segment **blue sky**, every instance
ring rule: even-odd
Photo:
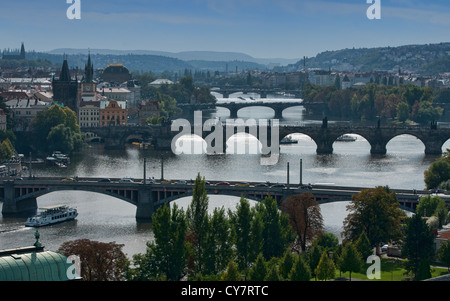
[[[322,51],[350,48],[389,46],[446,42],[450,42],[450,3],[446,0],[381,0],[381,20],[369,20],[365,14],[370,5],[366,0],[217,0],[81,0],[81,20],[69,20],[65,14],[70,5],[64,0],[4,0],[0,14],[0,49],[20,47],[20,42],[25,42],[26,48],[41,51],[51,50],[57,48],[98,48],[128,50],[133,49],[178,52],[182,51],[201,50],[242,52],[258,58],[292,58],[311,57]]]

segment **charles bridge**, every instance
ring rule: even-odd
[[[292,125],[280,125],[276,128],[270,123],[265,129],[258,124],[246,122],[233,125],[214,124],[192,125],[188,133],[200,136],[208,142],[208,147],[215,143],[211,142],[212,137],[216,140],[222,138],[222,145],[227,146],[226,142],[234,135],[238,133],[248,133],[260,140],[265,139],[270,142],[274,133],[278,135],[278,143],[284,138],[294,133],[307,135],[315,142],[317,154],[333,154],[333,143],[343,134],[356,134],[362,136],[371,145],[370,153],[383,155],[387,153],[386,147],[389,141],[400,135],[411,135],[420,140],[425,145],[425,155],[442,155],[442,147],[450,137],[450,128],[439,128],[435,124],[430,127],[407,126],[387,127],[378,125],[370,126],[330,126],[325,118],[321,125],[306,126]],[[151,126],[135,126],[97,127],[81,128],[91,139],[97,139],[103,142],[106,149],[121,149],[131,142],[149,143],[157,150],[171,150],[172,140],[180,135],[180,127],[172,129],[170,124]]]

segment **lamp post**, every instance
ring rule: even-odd
[[[298,184],[302,185],[302,159],[300,159],[300,183]]]
[[[289,181],[290,183],[289,174],[289,162],[287,162],[287,189],[291,188],[288,186],[290,186],[289,183],[290,185]]]

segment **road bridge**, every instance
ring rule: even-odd
[[[37,198],[46,194],[57,191],[85,191],[103,194],[117,198],[136,206],[136,220],[149,220],[157,208],[164,204],[180,198],[192,196],[193,186],[191,181],[157,181],[153,183],[144,183],[142,179],[134,180],[130,182],[122,182],[118,179],[111,179],[107,182],[99,178],[79,178],[75,181],[66,181],[62,178],[27,178],[23,180],[12,180],[4,179],[0,180],[0,199],[3,203],[2,214],[6,216],[19,214],[37,210]],[[317,185],[307,186],[289,183],[281,184],[273,184],[254,182],[249,183],[237,182],[227,182],[209,181],[206,186],[207,193],[211,195],[227,195],[239,197],[243,196],[250,200],[260,201],[269,196],[275,198],[279,204],[289,196],[307,191],[311,192],[320,204],[324,203],[351,200],[353,195],[365,188],[361,187],[344,187]],[[414,209],[421,195],[430,194],[426,191],[400,190],[393,189],[397,194],[398,199],[402,208]],[[450,195],[444,195],[440,196],[450,203]]]

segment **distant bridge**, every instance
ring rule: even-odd
[[[182,109],[185,114],[191,114],[195,111],[214,111],[218,108],[225,108],[230,111],[229,118],[238,118],[238,111],[244,108],[251,107],[263,107],[272,109],[274,112],[274,119],[282,119],[284,110],[293,107],[301,106],[309,113],[317,114],[321,114],[326,113],[328,109],[326,103],[312,103],[310,102],[306,103],[302,101],[288,101],[280,102],[272,101],[274,102],[262,101],[247,101],[245,102],[227,102],[200,104],[178,104],[177,106]]]
[[[389,141],[400,135],[411,135],[419,139],[425,145],[425,154],[430,155],[438,155],[442,154],[442,147],[450,138],[450,128],[424,127],[401,127],[359,126],[328,126],[325,119],[321,126],[308,126],[280,125],[278,129],[279,142],[285,137],[295,133],[307,135],[317,144],[316,154],[329,154],[333,153],[333,144],[342,134],[358,134],[367,140],[371,147],[370,154],[386,154],[387,150],[386,147]],[[170,125],[162,126],[134,126],[98,127],[82,128],[83,132],[99,137],[105,144],[105,148],[113,149],[124,148],[129,141],[151,142],[156,149],[171,150],[171,144],[174,137],[180,133],[181,129],[172,130]],[[222,133],[222,146],[225,148],[229,139],[235,134],[244,132],[253,135],[259,140],[266,139],[269,143],[272,138],[272,127],[268,126],[266,132],[258,125],[243,124],[239,126],[219,125],[211,127],[207,129],[205,125],[200,126],[201,133],[201,137],[207,141],[211,140],[210,134],[217,131]],[[190,134],[197,133],[198,129],[192,124]]]
[[[103,194],[120,199],[136,206],[136,220],[149,220],[156,209],[164,204],[180,198],[192,196],[193,184],[189,181],[184,184],[174,184],[158,181],[152,184],[144,183],[142,179],[127,183],[122,183],[117,179],[111,179],[111,182],[103,182],[98,178],[79,178],[75,181],[64,181],[60,178],[37,178],[20,180],[0,180],[0,199],[3,203],[2,214],[6,216],[19,214],[37,210],[37,198],[46,194],[57,191],[85,191]],[[207,193],[211,195],[227,195],[239,197],[243,196],[250,200],[260,201],[269,196],[273,197],[279,204],[289,196],[307,191],[311,192],[319,204],[340,201],[348,201],[356,194],[364,188],[313,185],[311,189],[290,183],[279,185],[270,186],[265,183],[254,183],[230,182],[220,186],[218,182],[213,181],[206,185]],[[413,211],[421,195],[430,194],[426,191],[398,190],[392,189],[397,192],[397,197],[402,208]],[[442,195],[446,202],[450,202],[450,195]]]
[[[266,88],[262,87],[242,86],[215,86],[211,88],[211,92],[214,92],[220,94],[225,98],[229,98],[230,95],[236,93],[241,92],[245,94],[256,94],[260,95],[260,98],[267,98],[268,95],[289,95],[293,96],[297,98],[302,98],[302,90],[298,89],[293,89],[291,90],[279,88]]]

